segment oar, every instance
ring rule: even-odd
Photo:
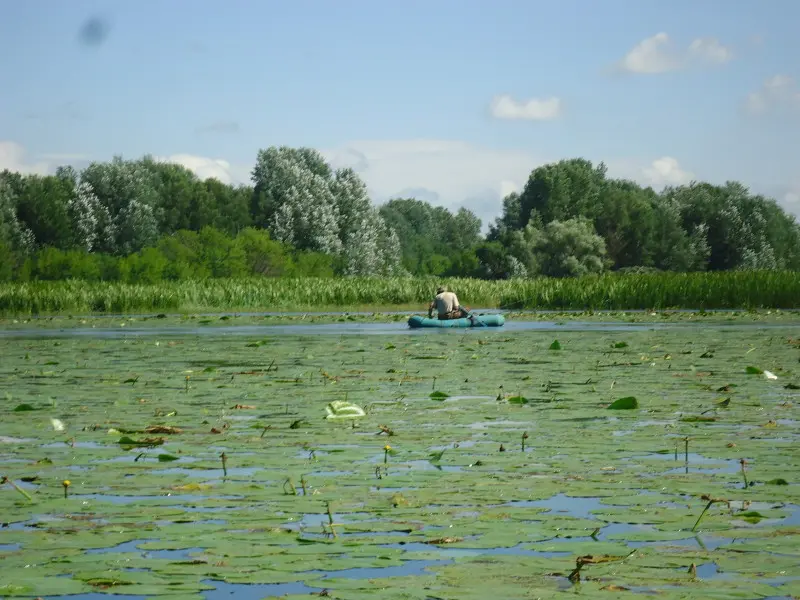
[[[466,307],[461,307],[467,315],[467,316],[473,323],[473,325],[476,320],[481,324],[482,327],[487,327],[487,325],[480,320],[475,317]]]

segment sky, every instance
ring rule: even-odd
[[[451,209],[467,206],[487,222],[500,214],[502,196],[523,187],[531,171],[541,164],[576,157],[605,162],[611,176],[630,178],[656,189],[701,180],[720,184],[732,179],[777,199],[789,212],[800,215],[800,38],[796,34],[800,5],[797,0],[564,0],[544,2],[537,0],[293,0],[116,0],[0,0],[0,169],[47,174],[63,163],[80,167],[118,155],[134,159],[146,154],[185,165],[202,177],[214,176],[225,182],[247,183],[259,149],[283,145],[316,147],[334,167],[353,166],[366,182],[376,204],[394,197],[416,197]]]

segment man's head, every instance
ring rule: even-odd
[[[439,294],[446,292],[447,290],[446,286],[439,286],[437,289],[436,293]]]

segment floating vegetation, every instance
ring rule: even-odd
[[[365,411],[360,407],[346,401],[331,401],[326,407],[326,419],[347,419],[358,418],[366,416]]]
[[[754,325],[734,330],[703,315],[686,327],[595,328],[558,331],[559,351],[552,351],[553,331],[474,330],[469,332],[374,335],[270,335],[187,334],[198,319],[165,316],[151,321],[154,334],[104,337],[77,326],[73,337],[0,337],[0,380],[8,392],[2,405],[0,512],[1,597],[170,597],[193,598],[272,596],[349,598],[487,598],[648,596],[663,598],[786,598],[800,595],[800,518],[798,386],[787,382],[800,381],[800,323],[777,315],[738,316],[736,322]]]
[[[628,410],[637,409],[639,405],[637,398],[633,396],[626,397],[620,398],[611,403],[608,407],[608,409],[615,410]]]

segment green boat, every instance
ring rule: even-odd
[[[476,327],[480,328],[484,326],[493,327],[499,327],[503,325],[505,321],[503,314],[488,314],[484,315],[476,315],[472,318],[467,317],[458,319],[442,320],[415,315],[409,318],[408,323],[409,327],[414,328],[434,327],[443,328],[453,328]]]

